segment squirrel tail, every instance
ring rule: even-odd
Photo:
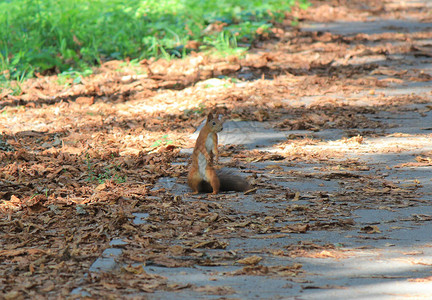
[[[216,170],[216,175],[217,173],[220,183],[220,190],[223,191],[234,191],[243,192],[249,190],[251,187],[247,180],[241,176],[236,174],[229,170],[225,169],[221,168],[223,169]]]
[[[241,176],[236,174],[230,170],[222,168],[222,169],[215,170],[217,175],[220,182],[220,191],[232,191],[243,192],[251,189],[251,187],[247,180]],[[208,193],[212,192],[212,188],[208,182],[202,181],[199,186],[199,192],[203,192]]]

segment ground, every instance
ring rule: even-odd
[[[432,144],[432,25],[431,4],[427,1],[313,1],[313,6],[305,11],[294,9],[286,23],[278,25],[271,35],[258,40],[244,57],[215,57],[196,52],[181,60],[147,60],[136,64],[120,61],[106,62],[90,76],[77,79],[45,76],[23,82],[21,95],[13,95],[7,90],[0,92],[0,214],[0,272],[1,298],[142,298],[159,299],[184,298],[345,299],[347,294],[360,298],[428,298],[431,288],[432,246],[428,226],[432,218],[431,192]],[[239,171],[256,188],[248,192],[192,195],[186,185],[188,162],[196,135],[192,135],[210,109],[215,109],[227,120],[220,136],[221,165]],[[295,17],[301,22],[297,28],[290,25]]]

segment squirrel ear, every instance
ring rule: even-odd
[[[207,116],[207,119],[210,120],[214,119],[212,112],[209,112]]]

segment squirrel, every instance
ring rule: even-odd
[[[194,194],[201,192],[212,192],[212,194],[216,194],[220,191],[246,191],[250,189],[250,185],[245,179],[240,176],[233,174],[229,171],[222,169],[217,169],[214,167],[218,160],[218,132],[222,131],[223,127],[223,121],[215,118],[211,112],[207,116],[206,122],[199,134],[193,151],[191,165],[188,176],[188,184],[192,189]]]

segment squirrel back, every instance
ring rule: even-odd
[[[194,193],[203,192],[211,192],[216,195],[219,191],[245,191],[249,189],[249,184],[245,179],[226,170],[216,170],[214,167],[218,160],[218,138],[217,133],[223,129],[223,122],[217,118],[214,118],[213,114],[209,113],[205,124],[199,133],[192,156],[192,161],[190,170],[188,176],[188,184],[192,189]]]

